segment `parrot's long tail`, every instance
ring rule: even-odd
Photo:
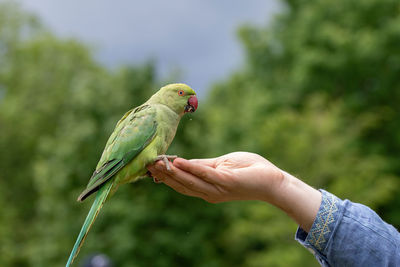
[[[98,214],[109,194],[113,184],[113,180],[110,180],[101,187],[97,193],[96,197],[86,218],[77,239],[67,262],[66,267],[68,267],[72,264],[80,249],[90,229]]]

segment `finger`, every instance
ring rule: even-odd
[[[163,183],[167,185],[179,193],[190,196],[193,196],[200,197],[200,194],[189,189],[187,189],[181,184],[173,179],[174,178],[169,177],[161,172],[155,170],[152,172],[153,180],[156,183]]]
[[[197,197],[202,198],[206,197],[205,195],[200,192],[194,191],[189,188],[186,187],[179,182],[174,179],[170,177],[166,177],[165,179],[164,177],[163,183],[167,185],[179,193],[189,196]]]
[[[194,162],[180,158],[177,158],[173,163],[174,166],[182,170],[190,173],[197,177],[201,178],[202,179],[211,184],[213,184],[218,183],[218,179],[219,175],[215,168],[206,165],[202,165],[199,161],[194,161]]]
[[[159,171],[163,171],[163,170],[167,171],[167,170],[166,166],[164,162],[160,160],[161,161],[158,161],[150,165],[147,165],[146,168],[152,173],[157,170]]]
[[[168,175],[172,178],[180,183],[187,188],[188,188],[194,191],[199,192],[206,195],[210,195],[217,194],[218,192],[213,184],[208,183],[206,180],[200,179],[192,174],[188,172],[182,170],[172,165],[171,167],[171,171]]]
[[[164,183],[172,188],[176,191],[180,193],[185,195],[198,197],[203,198],[207,196],[205,193],[196,190],[187,186],[178,180],[174,179],[173,174],[174,176],[173,171],[177,171],[177,168],[173,167],[175,169],[171,172],[164,169],[165,168],[164,164],[160,164],[159,166],[155,167],[153,173],[151,173],[155,176],[158,181]]]
[[[151,177],[149,177],[153,179],[153,182],[158,183],[162,183],[164,179],[165,178],[161,178],[163,177],[160,173],[156,171],[152,171],[151,173]]]
[[[204,159],[191,159],[188,161],[195,164],[199,164],[204,165],[214,168],[215,168],[216,163],[217,159],[218,158],[206,158]]]
[[[152,173],[156,171],[156,170],[154,165],[150,165],[146,166],[147,170],[150,171],[151,174],[154,174]]]
[[[165,176],[166,178],[166,171],[167,173],[166,167],[164,167],[163,168],[162,164],[153,164],[154,165],[149,165],[146,167],[149,172],[150,172],[151,176],[151,177],[155,178],[153,179],[156,183],[160,183],[163,182],[164,178]],[[162,165],[160,166],[158,165]],[[165,168],[165,170],[163,169]]]
[[[157,177],[164,177],[173,179],[178,182],[183,186],[204,196],[206,196],[210,194],[214,194],[218,193],[214,185],[211,184],[202,179],[200,179],[197,177],[172,165],[171,166],[171,170],[169,171],[165,169],[165,163],[161,163],[154,166],[155,169],[151,168]],[[164,182],[165,178],[160,179]]]

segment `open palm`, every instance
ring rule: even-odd
[[[269,200],[270,196],[281,183],[283,176],[282,172],[274,165],[264,158],[256,154],[245,152],[234,152],[220,157],[208,159],[197,159],[187,160],[180,158],[174,160],[171,171],[167,171],[163,162],[158,162],[154,165],[148,167],[153,176],[182,194],[199,197],[209,202],[214,203],[233,200]]]

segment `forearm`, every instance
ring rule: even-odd
[[[306,231],[309,231],[314,221],[319,209],[321,202],[321,193],[315,189],[293,176],[286,172],[282,171],[284,178],[278,187],[274,191],[273,198],[269,197],[267,201],[281,209],[291,217],[300,227]]]

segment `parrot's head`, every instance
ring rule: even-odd
[[[163,87],[157,92],[154,96],[158,102],[166,105],[176,112],[177,114],[182,115],[188,112],[195,112],[198,106],[198,102],[195,91],[187,85],[182,83],[173,83],[175,84],[170,84]]]

